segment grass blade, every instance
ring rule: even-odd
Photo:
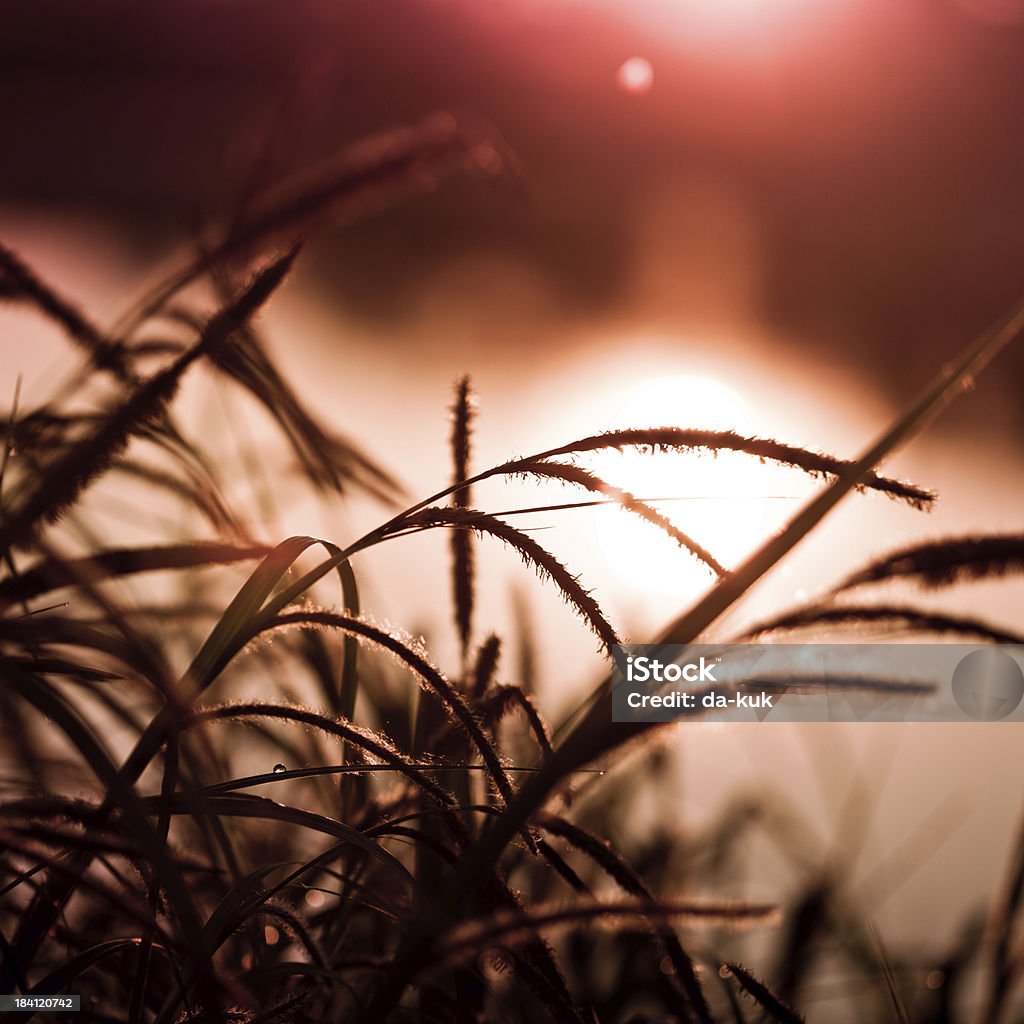
[[[975,637],[994,643],[1019,644],[1024,642],[1024,637],[975,619],[932,612],[907,606],[877,605],[847,605],[843,606],[813,606],[791,612],[751,627],[740,639],[745,640],[772,633],[822,626],[880,626],[887,630],[933,634],[947,634]]]
[[[93,584],[107,579],[141,573],[229,564],[265,556],[271,550],[264,545],[244,547],[216,542],[194,542],[143,548],[121,548],[102,550],[86,558],[68,559],[53,557],[44,559],[21,572],[18,577],[0,581],[0,610],[65,587]]]
[[[452,410],[453,423],[451,441],[453,468],[453,484],[452,505],[463,510],[471,506],[471,487],[468,483],[472,426],[475,405],[468,376],[464,376],[457,384],[455,403]],[[454,530],[451,535],[452,575],[456,627],[460,642],[462,658],[465,662],[471,635],[474,600],[474,565],[473,534],[469,531]]]
[[[770,990],[766,985],[740,964],[730,961],[725,966],[729,973],[736,981],[740,988],[758,1004],[778,1024],[803,1024],[804,1018],[791,1008]]]
[[[104,418],[94,432],[57,459],[37,481],[31,481],[26,493],[18,499],[0,529],[0,549],[8,549],[29,541],[41,523],[52,523],[78,499],[86,488],[121,455],[132,438],[143,431],[165,414],[186,372],[197,360],[228,341],[235,330],[249,319],[265,303],[287,275],[295,256],[293,251],[260,272],[238,299],[211,320],[197,343],[166,368],[141,383],[123,403]]]
[[[1024,534],[1006,534],[952,538],[909,546],[870,563],[850,576],[836,587],[836,593],[861,586],[893,580],[907,580],[931,588],[947,586],[961,580],[975,580],[1024,571]]]

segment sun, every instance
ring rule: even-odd
[[[594,460],[594,470],[612,483],[650,501],[675,524],[712,553],[727,568],[735,565],[767,536],[795,498],[791,475],[738,453],[681,455],[629,452],[605,454]],[[620,407],[611,413],[613,427],[674,426],[753,433],[750,402],[737,391],[713,377],[677,374],[648,380],[627,393]],[[655,528],[619,510],[611,510],[601,519],[600,552],[616,574],[639,584],[648,592],[681,597],[710,581],[708,572]]]
[[[681,51],[702,52],[707,59],[734,62],[753,53],[801,48],[821,40],[823,32],[831,38],[830,45],[836,45],[836,32],[859,9],[855,0],[692,0],[638,0],[626,6],[619,0],[598,0],[617,17],[625,17]],[[956,0],[966,6],[1004,9],[1019,5],[1016,0]]]

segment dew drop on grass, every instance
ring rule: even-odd
[[[276,763],[273,768],[273,773],[277,774],[284,773],[287,769],[285,764],[281,763]]]

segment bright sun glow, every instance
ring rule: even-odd
[[[782,497],[796,494],[791,475],[742,454],[655,455],[627,452],[604,454],[594,468],[609,481],[654,504],[679,527],[705,547],[728,568],[735,564],[774,528],[793,502]],[[713,378],[687,375],[655,379],[634,389],[612,416],[615,426],[676,426],[753,433],[749,406],[738,392]],[[647,591],[680,597],[711,579],[689,554],[674,549],[671,541],[653,527],[625,513],[609,510],[602,520],[601,549],[616,574],[639,583]]]
[[[630,5],[623,5],[620,0],[600,0],[618,16],[626,15],[636,23],[654,28],[663,41],[673,40],[686,49],[706,50],[707,46],[727,46],[719,55],[736,57],[733,47],[776,48],[781,45],[801,44],[821,29],[839,24],[849,9],[855,7],[854,0],[684,0],[640,0]],[[958,0],[963,3],[1008,5],[1020,0]]]

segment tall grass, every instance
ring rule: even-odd
[[[76,381],[36,407],[9,409],[0,482],[0,711],[6,746],[0,831],[0,993],[81,993],[85,1020],[170,1021],[699,1021],[801,1020],[800,999],[826,947],[855,973],[850,1005],[885,1005],[922,1021],[948,1020],[967,1001],[951,988],[972,964],[985,974],[976,1019],[1007,1020],[1022,976],[1017,944],[1024,845],[1017,848],[985,940],[952,952],[940,1003],[916,982],[919,965],[891,963],[834,884],[817,877],[795,907],[682,895],[673,877],[683,861],[697,893],[726,866],[756,817],[785,844],[791,838],[768,806],[726,811],[706,835],[633,837],[632,858],[600,836],[616,831],[617,781],[592,774],[595,761],[655,731],[656,725],[612,725],[607,679],[555,730],[529,687],[502,663],[508,640],[478,628],[476,545],[497,541],[511,548],[563,599],[609,654],[619,634],[581,578],[529,533],[473,503],[477,483],[492,479],[555,480],[635,514],[706,567],[710,590],[656,639],[687,644],[715,628],[721,616],[852,491],[873,491],[924,509],[932,492],[882,475],[878,466],[941,409],[1023,325],[1021,310],[969,348],[859,460],[845,460],[770,439],[679,427],[609,431],[479,470],[471,464],[475,397],[468,377],[454,388],[451,481],[423,500],[406,499],[392,474],[307,410],[265,348],[257,318],[286,280],[310,226],[476,165],[479,148],[450,123],[398,135],[252,202],[193,257],[146,294],[106,332],[11,249],[0,247],[1,296],[53,321],[87,361]],[[578,455],[609,448],[662,452],[733,451],[790,466],[828,482],[788,525],[733,572],[647,501],[582,468]],[[186,373],[216,373],[268,410],[313,491],[364,494],[379,504],[382,522],[360,538],[254,537],[223,494],[217,462],[177,419],[175,396]],[[862,624],[1013,640],[1012,628],[920,608],[848,604],[845,592],[899,576],[935,586],[1021,569],[1021,538],[995,535],[918,545],[873,562],[838,585],[827,603],[779,613],[756,633]],[[449,532],[453,630],[461,656],[447,672],[418,639],[378,625],[363,611],[353,557],[388,542],[431,531]],[[154,507],[172,496],[204,524],[205,535],[132,547],[95,534],[85,517],[97,482],[120,473],[144,486]],[[779,928],[775,963],[738,963],[733,930]],[[81,410],[100,381],[110,398],[100,413]],[[179,340],[154,342],[151,328],[174,322]],[[323,580],[336,579],[337,606],[325,606]],[[157,572],[166,584],[132,590]]]

